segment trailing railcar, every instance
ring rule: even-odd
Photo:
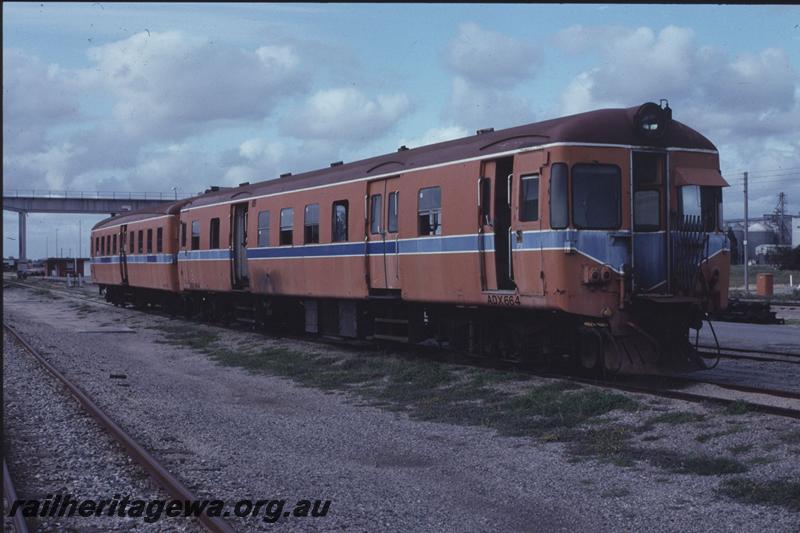
[[[92,277],[105,293],[107,300],[116,303],[131,302],[140,307],[153,302],[175,311],[181,304],[176,258],[178,244],[179,208],[187,202],[182,200],[174,203],[121,214],[99,222],[92,230]]]
[[[314,333],[420,341],[431,339],[476,352],[535,360],[570,357],[587,369],[632,373],[659,371],[666,366],[696,368],[704,364],[690,344],[688,330],[701,328],[705,313],[726,307],[729,251],[720,223],[723,180],[716,147],[702,135],[672,118],[669,106],[648,103],[636,108],[600,110],[499,131],[481,130],[474,136],[386,155],[293,176],[212,192],[193,199],[180,208],[179,286],[184,299],[222,321],[243,314],[259,324],[282,319]]]

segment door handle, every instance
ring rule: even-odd
[[[514,281],[513,272],[513,241],[512,237],[513,233],[513,229],[509,227],[508,232],[508,276],[510,280]]]

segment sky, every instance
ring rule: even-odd
[[[731,185],[724,193],[726,217],[742,217],[742,171],[750,172],[750,216],[773,211],[780,191],[786,192],[789,212],[800,213],[800,6],[396,4],[3,3],[3,9],[3,189],[14,190],[127,191],[197,193],[210,186],[253,182],[394,151],[403,144],[411,147],[466,136],[483,127],[503,128],[605,107],[628,107],[667,98],[674,118],[700,131],[719,148],[722,173]],[[56,256],[55,227],[64,256],[77,250],[81,227],[82,255],[88,254],[88,229],[104,216],[29,214],[28,219],[28,257]],[[4,211],[3,256],[17,255],[17,214]]]

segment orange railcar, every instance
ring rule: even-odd
[[[728,243],[720,225],[723,180],[717,150],[704,136],[671,118],[670,108],[647,103],[637,108],[601,110],[408,150],[251,185],[214,190],[171,209],[180,226],[173,282],[162,289],[179,295],[187,308],[206,308],[207,315],[226,320],[237,316],[260,323],[292,320],[311,332],[420,341],[430,337],[466,349],[528,357],[577,354],[584,367],[623,372],[650,372],[666,365],[703,366],[688,340],[688,329],[701,327],[704,312],[723,308],[727,303]],[[108,238],[110,221],[96,228],[96,239]],[[113,273],[98,272],[100,283],[119,283]]]

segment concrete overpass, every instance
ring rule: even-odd
[[[168,193],[152,192],[119,192],[85,191],[3,190],[3,209],[19,213],[19,258],[22,262],[27,259],[26,248],[26,218],[28,213],[116,214],[125,211],[132,211],[156,204],[175,202],[179,197],[176,191]]]

